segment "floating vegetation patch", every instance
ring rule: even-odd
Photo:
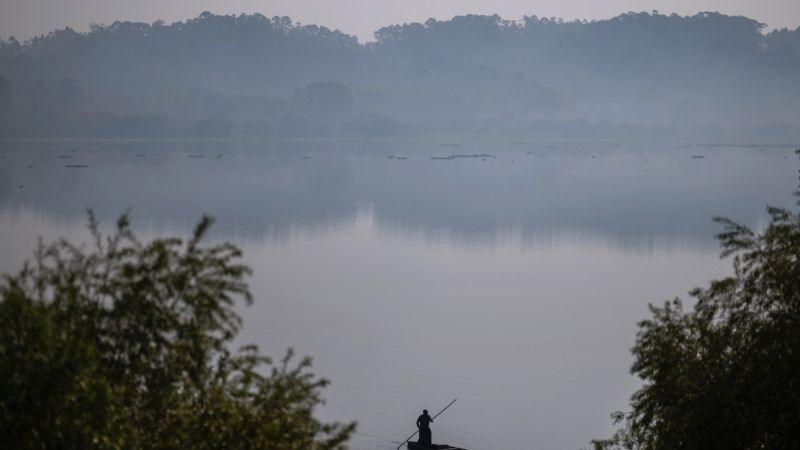
[[[706,157],[703,155],[692,155],[691,158],[694,159],[703,159]]]
[[[305,155],[301,157],[303,158],[301,159],[311,159],[311,156]]]
[[[450,155],[450,158],[454,159],[461,158],[479,158],[484,159],[491,158],[495,158],[495,155],[489,154],[456,154],[454,155]]]
[[[455,155],[441,156],[435,156],[429,157],[429,159],[436,160],[452,160],[468,158],[478,158],[484,161],[489,158],[495,158],[495,156],[491,154],[453,154]]]
[[[767,148],[790,148],[792,149],[798,146],[795,144],[770,143],[754,144],[744,144],[722,143],[702,143],[700,144],[696,144],[697,147],[725,147],[748,148],[756,149],[759,151],[763,151]]]

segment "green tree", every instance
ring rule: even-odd
[[[732,256],[733,275],[710,283],[707,288],[695,288],[690,294],[696,301],[688,312],[678,298],[658,307],[650,305],[652,317],[641,322],[633,352],[635,359],[632,369],[645,383],[631,398],[631,412],[611,415],[624,426],[610,439],[593,442],[596,449],[728,449],[795,449],[800,441],[800,213],[781,208],[768,207],[770,223],[759,233],[725,218],[714,218],[724,229],[718,236],[722,249],[722,257]]]
[[[133,233],[126,216],[120,217],[113,235],[103,236],[90,212],[89,226],[95,241],[90,251],[63,240],[47,245],[39,244],[33,263],[26,263],[17,275],[4,275],[0,284],[0,447],[18,449],[89,448],[162,449],[343,449],[356,424],[322,423],[314,417],[315,408],[323,401],[319,393],[328,382],[309,373],[310,360],[293,361],[291,350],[282,360],[275,363],[260,354],[256,346],[246,346],[236,352],[229,350],[242,322],[232,307],[238,302],[252,302],[245,278],[251,270],[239,262],[241,251],[229,243],[205,247],[200,242],[212,220],[203,218],[188,241],[172,238],[141,242]]]

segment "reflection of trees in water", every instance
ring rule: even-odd
[[[764,215],[758,206],[765,201],[780,204],[782,159],[759,152],[757,161],[741,163],[741,157],[752,158],[750,149],[709,149],[705,160],[691,160],[692,148],[670,156],[648,155],[646,164],[639,147],[616,149],[615,144],[575,143],[548,150],[543,142],[531,153],[527,147],[491,145],[471,144],[458,150],[463,154],[494,154],[496,158],[459,158],[443,161],[429,160],[430,155],[451,154],[451,149],[433,144],[354,142],[289,143],[285,144],[200,142],[175,144],[148,144],[143,147],[113,149],[104,144],[60,144],[30,156],[27,147],[5,152],[8,158],[1,167],[0,200],[5,208],[31,208],[62,217],[80,217],[87,206],[111,218],[122,208],[131,207],[138,220],[181,227],[207,211],[219,219],[217,232],[248,239],[286,239],[295,234],[316,234],[353,225],[362,211],[381,232],[466,243],[492,244],[508,238],[529,242],[558,239],[603,240],[615,247],[637,247],[709,242],[714,230],[708,211],[742,218],[753,225]],[[67,171],[57,156],[67,151],[69,146],[78,147],[69,163],[90,165],[80,171]],[[738,180],[756,175],[759,191],[746,190]],[[185,155],[210,156],[205,158],[189,158]],[[761,169],[752,172],[753,163]]]

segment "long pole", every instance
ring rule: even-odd
[[[432,420],[439,416],[453,404],[456,402],[457,398],[452,401],[444,408],[434,416],[433,416]],[[398,450],[407,442],[416,435],[419,431],[420,430],[417,430],[397,447],[397,450]]]

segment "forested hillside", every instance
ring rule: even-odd
[[[221,16],[203,12],[198,18],[172,24],[119,22],[106,26],[94,24],[86,34],[64,28],[22,43],[12,39],[0,43],[0,136],[149,137],[218,137],[405,136],[440,134],[619,137],[623,136],[762,137],[794,140],[800,132],[800,29],[763,32],[764,26],[751,19],[704,12],[690,17],[653,13],[627,13],[609,20],[588,22],[529,17],[513,22],[494,16],[458,16],[451,20],[388,26],[375,32],[375,42],[360,43],[352,36],[318,26],[298,24],[287,18],[257,15]]]

